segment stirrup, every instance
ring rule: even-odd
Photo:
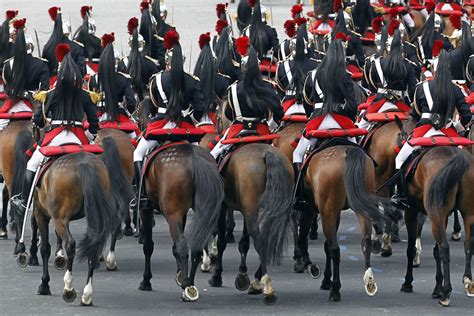
[[[405,210],[410,208],[410,206],[407,198],[403,197],[399,197],[401,196],[397,193],[391,197],[391,204],[400,209],[401,209]]]
[[[23,200],[20,193],[17,194],[11,197],[10,202],[12,207],[19,213],[19,211],[26,210],[26,206],[23,202]]]

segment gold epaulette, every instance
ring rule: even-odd
[[[94,104],[96,104],[101,101],[102,101],[103,98],[101,94],[96,92],[85,89],[82,90],[86,91],[89,95],[90,99]]]
[[[34,100],[43,104],[45,103],[46,99],[47,96],[49,92],[50,92],[55,89],[54,88],[46,91],[43,90],[37,92],[33,94],[33,98]]]

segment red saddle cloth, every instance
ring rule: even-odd
[[[206,133],[206,132],[199,128],[198,128],[191,124],[186,122],[181,122],[179,126],[175,128],[163,128],[168,122],[168,120],[164,119],[150,123],[147,128],[145,132],[145,138],[148,139],[160,141],[177,141],[186,140],[190,142],[199,142]]]
[[[361,69],[357,66],[352,64],[348,64],[346,67],[346,69],[349,73],[350,71],[351,77],[352,79],[357,81],[362,79],[364,75]]]
[[[303,122],[303,123],[308,121],[306,114],[294,113],[295,114],[285,115],[283,116],[282,121],[289,122],[296,122],[300,123]],[[292,106],[296,103],[296,99],[293,98],[285,100],[282,104],[282,106],[285,113]]]
[[[7,99],[8,95],[5,93],[0,93],[0,101],[3,101]]]
[[[28,120],[32,118],[33,116],[33,112],[18,112],[14,113],[0,113],[0,119],[19,120]]]
[[[430,137],[423,137],[413,138],[407,141],[412,146],[431,147],[440,146],[465,146],[474,145],[474,141],[472,141],[466,138],[462,137],[437,136],[436,136]]]
[[[277,134],[270,134],[266,135],[257,135],[245,136],[228,139],[222,141],[222,144],[231,144],[248,143],[267,142],[271,142],[272,140],[280,138],[281,136]]]
[[[383,113],[370,113],[365,115],[365,119],[369,122],[391,122],[396,120],[397,117],[400,120],[406,120],[408,119],[408,115],[406,113],[402,112],[387,112]]]
[[[73,144],[67,144],[69,145],[54,146],[50,146],[40,147],[40,151],[44,156],[49,157],[55,157],[64,155],[69,154],[81,152],[87,152],[96,154],[100,154],[104,152],[102,148],[98,145],[94,144],[85,145]]]
[[[215,134],[217,133],[217,129],[216,129],[215,125],[207,124],[209,125],[200,125],[199,128],[207,134]]]
[[[260,64],[260,70],[263,74],[268,73],[275,74],[277,70],[277,65],[273,63],[266,59],[263,59]]]
[[[369,133],[366,129],[358,128],[352,128],[350,129],[331,129],[317,130],[307,131],[305,135],[309,138],[326,138],[347,137],[354,137],[366,135]]]

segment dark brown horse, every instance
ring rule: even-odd
[[[184,291],[181,298],[185,301],[196,301],[199,296],[198,290],[194,285],[195,274],[201,258],[202,251],[212,236],[221,212],[221,207],[224,196],[223,184],[214,159],[204,148],[189,144],[177,144],[169,147],[158,153],[149,163],[149,167],[146,173],[145,188],[154,208],[159,209],[168,222],[170,233],[173,240],[173,251],[177,264],[177,271],[176,282]],[[143,224],[140,228],[144,238],[143,249],[145,256],[145,269],[139,289],[149,291],[153,288],[150,281],[152,277],[151,268],[151,256],[153,252],[154,244],[152,239],[153,207],[146,207],[140,210],[140,216]],[[194,215],[190,226],[185,229],[186,217],[192,207]],[[188,275],[188,266],[189,252],[191,252],[191,268]]]
[[[293,172],[291,164],[279,150],[269,145],[257,143],[244,145],[234,152],[222,173],[225,183],[225,208],[240,211],[244,218],[243,236],[239,243],[239,250],[241,257],[241,261],[235,283],[237,289],[244,291],[249,289],[249,294],[264,294],[264,303],[271,304],[276,301],[276,295],[267,271],[267,265],[273,262],[278,263],[283,252],[293,201]],[[214,273],[209,282],[211,286],[218,287],[222,286],[223,256],[226,245],[225,232],[225,211],[219,216],[217,248],[218,246],[218,257]],[[260,265],[255,274],[255,279],[251,284],[247,272],[246,258],[250,243],[250,235],[253,239],[255,248],[259,256]]]
[[[419,212],[426,213],[431,222],[432,233],[436,243],[433,252],[436,262],[436,285],[432,295],[435,298],[439,298],[439,303],[443,306],[450,306],[451,287],[449,262],[450,258],[448,242],[446,236],[446,225],[448,217],[454,209],[458,209],[463,217],[466,236],[464,245],[466,254],[465,271],[463,279],[466,294],[470,297],[474,297],[474,284],[471,271],[471,257],[474,250],[474,237],[470,234],[474,228],[474,206],[472,197],[474,196],[474,157],[465,151],[454,147],[435,147],[428,150],[421,159],[418,167],[408,185],[408,191],[410,208],[405,213],[405,219],[408,235],[407,258],[407,272],[401,290],[407,292],[413,292],[413,262],[416,252],[415,243],[417,235],[417,221]]]
[[[77,296],[72,283],[72,272],[73,264],[76,254],[76,242],[69,229],[69,222],[86,216],[87,226],[84,238],[79,242],[77,255],[79,260],[87,260],[89,266],[87,281],[81,300],[82,305],[92,305],[92,280],[94,268],[110,234],[115,231],[120,219],[110,186],[109,176],[106,166],[99,157],[89,153],[76,153],[63,156],[55,160],[43,176],[39,187],[35,192],[34,214],[41,239],[40,250],[43,263],[43,271],[42,282],[38,289],[38,295],[50,295],[48,262],[51,251],[49,240],[49,221],[53,221],[54,228],[59,238],[64,242],[67,255],[67,268],[64,278],[65,285],[63,295],[63,299],[67,302],[73,302]],[[22,226],[24,214],[16,214],[18,226]],[[32,256],[36,256],[35,249],[31,249]],[[37,241],[33,237],[32,244],[36,246]]]
[[[320,214],[323,230],[326,240],[324,246],[326,257],[326,262],[321,289],[330,291],[329,300],[339,301],[341,284],[339,275],[340,251],[337,239],[337,232],[340,220],[341,211],[350,207],[358,215],[362,238],[361,243],[365,261],[365,272],[363,278],[365,289],[369,296],[373,296],[377,291],[377,287],[370,263],[370,258],[372,245],[371,238],[372,221],[381,222],[382,216],[379,211],[379,207],[388,207],[388,203],[384,200],[375,196],[375,171],[374,162],[361,148],[345,145],[338,145],[321,150],[312,156],[308,164],[308,168],[304,178],[307,200],[313,202]]]

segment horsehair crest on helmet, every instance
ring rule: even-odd
[[[339,10],[335,21],[335,25],[333,29],[332,30],[332,37],[334,38],[338,33],[342,33],[348,36],[349,32],[347,29],[344,17],[344,13],[343,10]]]
[[[218,19],[216,23],[215,29],[218,35],[220,35],[223,29],[229,25],[227,21],[228,20],[224,20]]]
[[[284,24],[284,28],[287,35],[291,38],[293,38],[297,33],[296,26],[296,22],[292,19],[288,20],[286,20]]]
[[[390,51],[387,57],[383,58],[381,62],[382,71],[384,76],[384,79],[389,86],[399,84],[406,82],[407,70],[403,60],[403,49],[402,42],[401,33],[397,28],[393,35],[393,39],[390,46]]]
[[[114,33],[111,33],[102,35],[102,44],[104,48],[101,54],[99,62],[98,80],[101,92],[104,94],[104,99],[105,111],[108,115],[108,119],[114,121],[119,116],[119,110],[118,103],[119,101],[117,87],[118,87],[117,80],[117,75],[115,67],[115,57],[113,43],[115,39]]]
[[[389,36],[393,36],[396,30],[398,30],[400,26],[400,21],[395,19],[391,19],[393,20],[390,20],[388,28],[388,34]]]
[[[92,10],[92,6],[82,6],[80,10],[81,17],[83,20],[86,16],[90,16],[90,14]]]
[[[26,24],[26,18],[22,18],[24,19],[19,19],[14,21],[13,26],[16,31],[17,31],[21,28],[25,28]]]
[[[48,65],[50,72],[55,71],[57,68],[58,62],[56,57],[55,52],[57,45],[63,43],[64,39],[63,24],[61,10],[59,7],[52,7],[48,9],[49,15],[54,22],[53,31],[50,36],[43,49],[42,56],[49,61]]]
[[[48,13],[52,21],[57,21],[56,20],[58,16],[61,12],[61,8],[59,7],[53,6],[48,9]]]
[[[298,16],[300,16],[303,10],[303,5],[301,4],[297,4],[293,5],[290,12],[293,19],[294,19]]]
[[[27,54],[28,54],[24,30],[26,23],[26,18],[15,20],[13,25],[15,29],[16,35],[16,39],[14,45],[14,62],[12,68],[12,77],[10,87],[8,87],[7,92],[10,97],[20,98],[24,97],[25,88],[26,84],[26,79],[28,75],[26,66]]]
[[[237,51],[241,56],[245,56],[248,54],[249,48],[249,38],[246,36],[242,36],[236,39],[236,47]]]
[[[355,5],[352,7],[351,14],[355,29],[355,31],[363,35],[366,33],[367,29],[371,24],[372,8],[370,4],[370,0],[357,0]],[[382,21],[383,23],[383,17],[381,17]],[[373,31],[376,33],[379,33],[379,31],[377,32]]]
[[[134,30],[138,27],[139,23],[138,18],[134,17],[133,17],[131,18],[130,18],[127,25],[128,32],[131,36],[132,35]]]
[[[434,114],[432,117],[432,123],[435,128],[438,129],[444,126],[452,119],[455,106],[455,101],[453,92],[451,71],[449,57],[447,53],[443,50],[441,50],[433,83],[432,95],[433,103],[432,113]]]
[[[293,62],[292,73],[293,74],[292,79],[289,83],[296,93],[296,97],[297,103],[303,103],[303,92],[305,77],[305,70],[304,68],[306,59],[307,59],[306,53],[306,49],[305,36],[306,30],[303,25],[298,28],[295,49],[295,53],[293,58]]]
[[[376,17],[372,20],[371,25],[372,29],[374,33],[380,33],[382,30],[384,21],[384,17],[382,16],[378,17]]]
[[[215,97],[214,87],[217,74],[217,68],[214,56],[209,44],[210,40],[210,32],[203,34],[201,34],[199,42],[201,47],[201,51],[196,62],[194,70],[194,75],[200,79],[200,83],[201,89],[204,99],[205,107],[206,111],[214,110],[213,108]]]
[[[462,14],[455,12],[453,12],[449,17],[451,24],[454,28],[459,30],[462,28],[462,24],[461,17],[462,19]]]
[[[127,69],[128,73],[131,77],[133,86],[138,95],[140,100],[144,99],[143,98],[143,88],[142,67],[143,69],[142,61],[142,57],[139,50],[138,29],[138,19],[135,17],[133,17],[128,21],[127,26],[128,32],[131,36],[130,49],[130,53],[128,59],[128,64]]]
[[[259,1],[258,0],[254,7],[251,20],[250,29],[250,36],[249,36],[251,44],[257,52],[259,58],[263,59],[267,53],[266,48],[270,42],[265,29],[266,25],[262,20],[262,16],[261,9]]]
[[[231,40],[230,35],[230,27],[225,27],[222,31],[216,46],[215,48],[215,52],[217,56],[217,67],[219,72],[226,75],[232,76],[234,72],[233,54],[234,54]]]
[[[140,5],[140,10],[143,14],[143,11],[150,9],[149,8],[150,3],[147,1],[145,0],[141,2]]]
[[[19,11],[17,10],[7,10],[5,13],[6,20],[10,20],[14,18],[18,15]]]
[[[210,32],[208,32],[200,35],[198,43],[201,50],[207,45],[210,43],[211,39]]]
[[[171,29],[170,31],[165,34],[164,41],[164,45],[167,50],[169,50],[173,49],[175,45],[179,44],[180,35],[177,33],[175,29]]]
[[[112,44],[115,40],[115,33],[113,32],[109,33],[105,33],[102,37],[101,40],[101,44],[104,49],[108,44]]]
[[[228,3],[218,3],[216,6],[216,13],[218,19],[219,17],[219,20],[222,16],[223,15],[225,16],[226,14]]]

